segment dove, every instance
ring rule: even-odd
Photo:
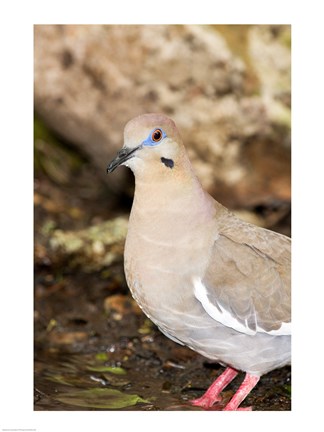
[[[124,129],[124,145],[106,169],[111,174],[119,165],[125,165],[133,171],[135,178],[135,189],[124,252],[124,268],[127,283],[132,295],[143,311],[167,337],[178,343],[186,346],[208,359],[219,363],[226,369],[200,398],[191,401],[192,405],[207,409],[221,401],[221,392],[241,371],[245,372],[245,378],[235,394],[224,408],[225,411],[252,410],[251,406],[242,409],[241,404],[263,375],[274,369],[290,364],[291,354],[291,239],[281,234],[254,225],[241,220],[206,192],[195,174],[179,132],[173,120],[162,114],[153,113],[139,116],[129,121]]]

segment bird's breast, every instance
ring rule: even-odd
[[[132,211],[125,247],[124,257],[125,261],[125,272],[128,285],[134,297],[146,314],[152,318],[156,317],[160,318],[164,313],[180,313],[185,308],[196,303],[193,284],[194,278],[203,274],[208,260],[208,249],[212,250],[213,239],[217,234],[211,220],[200,221],[199,214],[192,218],[174,210],[160,209],[156,211],[152,208],[151,211],[141,212]]]

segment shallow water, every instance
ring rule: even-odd
[[[221,366],[207,362],[198,354],[169,340],[142,314],[126,291],[122,294],[111,293],[111,288],[115,283],[99,274],[82,274],[81,272],[56,276],[52,273],[52,269],[39,268],[36,274],[35,313],[35,410],[200,410],[190,405],[188,401],[201,395],[223,370]],[[264,376],[243,404],[247,406],[252,405],[255,410],[290,410],[290,368],[286,367]],[[223,401],[211,409],[220,410],[231,397],[243,378],[241,373],[223,393]]]

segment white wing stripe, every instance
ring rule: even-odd
[[[272,335],[291,335],[291,323],[282,323],[281,327],[277,330],[267,331],[257,326],[256,331],[253,330],[248,327],[247,322],[243,324],[237,320],[234,316],[220,305],[217,307],[213,304],[210,301],[207,294],[207,290],[205,286],[202,282],[200,278],[194,278],[193,282],[194,286],[194,292],[195,296],[201,303],[206,312],[214,319],[222,324],[227,327],[233,328],[235,330],[248,335],[254,335],[258,332],[260,332]]]

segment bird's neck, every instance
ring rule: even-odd
[[[167,219],[181,217],[188,215],[199,222],[204,223],[208,220],[213,218],[215,214],[215,201],[203,190],[199,181],[195,175],[190,164],[177,170],[176,163],[173,169],[161,165],[161,171],[153,170],[143,172],[139,175],[135,175],[135,192],[132,210],[132,215],[142,219],[144,221],[146,219],[166,218]]]

